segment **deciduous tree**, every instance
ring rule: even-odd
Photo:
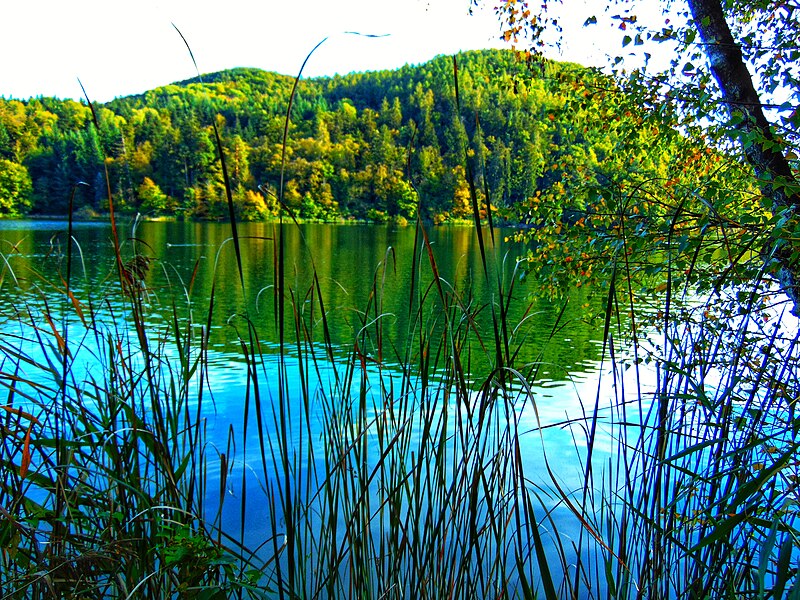
[[[27,168],[4,158],[0,158],[0,215],[17,215],[25,211],[30,207],[31,201],[30,197],[32,188]]]
[[[739,145],[741,156],[757,179],[762,205],[771,215],[761,255],[773,268],[786,293],[793,299],[796,311],[800,303],[800,248],[797,243],[800,184],[797,173],[800,114],[795,103],[800,95],[800,76],[797,64],[800,57],[800,5],[792,0],[691,0],[664,2],[663,26],[655,28],[639,19],[637,14],[647,3],[630,0],[610,0],[600,3],[606,19],[619,33],[621,55],[610,59],[609,66],[628,90],[638,90],[643,103],[662,111],[666,108],[679,117],[678,125],[686,131],[699,127],[705,138],[725,149],[727,142]],[[503,25],[503,37],[540,57],[550,40],[558,39],[564,24],[561,0],[507,0],[494,7]],[[667,44],[673,55],[669,68],[652,73],[653,44]],[[645,67],[625,68],[632,48],[639,48]],[[603,15],[572,13],[569,18],[580,18],[588,26],[597,26]],[[485,0],[472,0],[476,4],[486,4]]]

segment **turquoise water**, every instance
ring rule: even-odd
[[[444,293],[459,297],[451,317],[464,320],[459,329],[472,331],[468,350],[462,349],[465,377],[472,392],[460,400],[441,390],[424,393],[421,381],[412,374],[403,377],[402,363],[416,364],[421,328],[439,332],[445,318],[431,274],[430,257],[415,238],[415,228],[371,225],[292,225],[283,227],[286,314],[298,313],[312,343],[296,340],[294,318],[286,317],[283,355],[275,311],[276,263],[280,230],[273,224],[239,224],[244,285],[241,281],[228,224],[130,221],[119,225],[124,263],[136,254],[149,258],[141,282],[146,331],[150,346],[176,361],[175,330],[193,343],[187,354],[190,362],[199,357],[201,337],[209,335],[201,373],[195,376],[187,396],[192,409],[197,407],[198,390],[203,389],[202,413],[207,435],[207,517],[233,536],[243,531],[246,544],[254,548],[274,534],[269,502],[259,502],[276,483],[273,445],[262,459],[262,441],[274,442],[288,435],[288,446],[303,454],[305,446],[329,432],[331,409],[347,422],[348,415],[373,423],[384,418],[392,400],[404,392],[408,419],[419,421],[428,410],[443,411],[436,423],[453,431],[457,422],[473,420],[482,401],[479,386],[490,378],[496,362],[492,316],[505,301],[515,369],[527,378],[510,377],[505,412],[497,412],[498,432],[508,426],[524,446],[524,463],[532,484],[548,486],[546,464],[570,492],[582,486],[580,456],[584,451],[582,419],[593,410],[600,383],[601,327],[586,320],[587,312],[600,313],[599,305],[576,292],[568,304],[529,299],[533,291],[514,269],[525,248],[505,241],[512,231],[495,231],[495,245],[488,243],[489,274],[484,273],[475,230],[467,227],[430,228],[430,242]],[[0,222],[3,264],[1,333],[6,354],[27,355],[18,374],[32,380],[42,376],[42,345],[35,332],[60,329],[73,344],[71,382],[102,378],[103,358],[65,292],[67,223],[57,221]],[[76,223],[69,288],[86,313],[93,312],[98,330],[118,333],[130,328],[130,304],[120,293],[110,227],[105,224]],[[331,355],[326,354],[314,272],[317,276],[330,332]],[[340,388],[354,352],[364,357],[351,389]],[[45,386],[34,393],[57,397],[59,373],[45,369]],[[241,347],[252,339],[260,349],[252,378]],[[598,436],[597,460],[613,453],[613,440]],[[324,474],[325,454],[316,454],[304,467]],[[433,384],[445,378],[446,360],[429,373]],[[606,389],[601,410],[611,416],[614,393]],[[366,441],[373,460],[382,442],[371,434]],[[563,519],[562,535],[578,529],[575,520]],[[289,427],[280,425],[280,405],[289,410]],[[411,447],[425,433],[410,429]],[[141,367],[141,358],[133,350],[129,364]],[[243,485],[250,491],[242,518]],[[500,437],[486,442],[503,446]],[[317,361],[307,360],[312,347]]]

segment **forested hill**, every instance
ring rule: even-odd
[[[353,218],[379,220],[414,218],[420,196],[425,217],[440,220],[471,215],[467,163],[482,203],[487,193],[493,206],[515,213],[542,192],[569,185],[576,175],[602,182],[616,170],[633,168],[613,160],[618,144],[638,145],[636,168],[658,170],[683,143],[682,137],[664,126],[644,126],[648,114],[604,77],[574,64],[548,63],[543,69],[518,58],[512,51],[472,51],[458,56],[459,109],[456,100],[456,73],[451,57],[439,57],[427,63],[395,70],[300,80],[292,111],[286,153],[284,202],[300,217],[326,219]],[[277,213],[284,123],[294,78],[254,69],[237,68],[170,85],[95,107],[99,128],[94,128],[90,108],[81,102],[43,98],[24,101],[0,99],[0,214],[64,214],[75,182],[88,183],[76,189],[76,206],[87,214],[107,210],[105,163],[116,208],[153,216],[175,214],[198,219],[218,219],[227,216],[226,198],[212,125],[216,121],[221,135],[236,208],[241,219],[258,219]]]

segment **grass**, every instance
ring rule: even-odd
[[[1,344],[0,380],[3,384],[0,505],[0,597],[5,598],[413,598],[775,598],[800,596],[797,574],[797,339],[766,323],[757,304],[766,283],[757,282],[728,301],[718,295],[686,306],[667,294],[660,315],[645,326],[631,303],[632,275],[620,264],[605,301],[601,381],[581,412],[556,425],[539,419],[536,363],[518,364],[526,323],[509,323],[509,306],[522,300],[516,280],[488,258],[494,231],[479,221],[478,192],[471,193],[482,258],[480,274],[495,290],[491,303],[472,297],[469,284],[443,278],[424,223],[418,220],[407,303],[409,328],[399,340],[388,333],[385,289],[399,262],[390,248],[374,272],[372,288],[356,315],[353,336],[343,347],[331,336],[328,307],[316,273],[306,289],[287,285],[286,229],[294,226],[287,212],[270,237],[275,277],[271,282],[248,282],[235,220],[224,252],[234,252],[241,295],[271,293],[276,340],[261,339],[257,320],[245,311],[234,321],[247,377],[242,430],[231,428],[225,447],[209,443],[206,427],[215,385],[208,357],[218,284],[216,279],[201,319],[173,299],[168,324],[155,320],[145,280],[153,262],[142,242],[121,240],[109,192],[117,282],[76,291],[71,220],[66,240],[64,270],[52,276],[24,274],[37,285],[19,293]],[[551,462],[550,430],[568,430],[581,468],[576,485]],[[264,536],[254,541],[246,523],[247,515],[265,509]],[[5,258],[1,284],[14,288],[18,279]],[[280,347],[275,369],[261,346],[265,341]],[[232,508],[239,517],[239,528],[223,527],[223,515]],[[192,280],[174,290],[191,299]],[[542,459],[529,457],[538,445]]]

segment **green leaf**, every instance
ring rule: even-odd
[[[770,566],[772,553],[777,541],[779,518],[780,517],[776,516],[769,533],[761,546],[759,553],[758,578],[759,588],[759,596],[764,598],[764,585],[766,580],[767,572]]]
[[[166,548],[164,559],[166,566],[171,567],[179,563],[191,554],[190,553],[189,549],[182,545],[174,545]]]
[[[625,47],[631,43],[632,39],[630,36],[627,35],[623,37],[622,46]]]
[[[708,447],[722,443],[725,440],[715,439],[711,439],[684,449],[669,457],[664,461],[667,463],[671,463],[679,459],[694,453],[700,452],[701,451]]]
[[[747,499],[763,486],[767,480],[771,478],[791,460],[797,448],[796,443],[789,447],[788,451],[783,454],[768,467],[763,469],[754,477],[750,480],[744,483],[739,485],[737,492],[730,506],[731,509],[736,509],[747,501]]]
[[[759,258],[759,254],[752,250],[747,250],[739,256],[735,263],[740,264],[744,264],[752,260]]]
[[[780,547],[777,562],[776,577],[774,586],[772,591],[774,598],[781,598],[785,589],[786,584],[788,581],[792,550],[794,546],[793,540],[791,536],[786,536]]]
[[[711,257],[711,261],[715,263],[721,261],[725,260],[727,257],[727,252],[725,247],[720,246],[712,253]]]
[[[711,531],[709,535],[704,538],[697,544],[688,551],[693,554],[699,550],[716,542],[723,540],[735,527],[743,522],[746,517],[746,513],[741,512],[721,520],[717,526]]]

